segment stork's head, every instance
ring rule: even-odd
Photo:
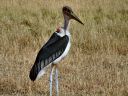
[[[74,13],[70,7],[66,6],[64,6],[62,10],[63,12],[64,18],[66,19],[70,19],[68,20],[73,19],[84,25],[84,23],[82,23],[82,22]]]

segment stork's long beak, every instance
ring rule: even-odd
[[[73,12],[69,15],[71,15],[71,18],[77,21],[83,25],[85,24],[83,23],[82,22]]]

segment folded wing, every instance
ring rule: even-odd
[[[57,33],[54,33],[48,41],[41,49],[38,54],[36,58],[36,60],[30,72],[30,75],[29,76],[32,81],[34,81],[36,78],[39,72],[44,68],[55,60],[60,56],[62,55],[68,43],[69,39],[67,35],[66,35],[62,37],[58,36]]]

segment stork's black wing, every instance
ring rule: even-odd
[[[60,56],[62,55],[68,43],[69,39],[70,38],[66,35],[62,37],[58,36],[57,33],[54,33],[48,41],[41,49],[38,54],[36,58],[36,60],[30,72],[30,75],[29,76],[32,81],[34,81],[36,78],[38,74],[41,70],[42,69],[52,62]]]

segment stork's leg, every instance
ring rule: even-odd
[[[58,68],[56,64],[55,74],[56,86],[56,96],[59,96],[59,91],[58,84],[59,86],[58,82],[59,84],[58,77]]]
[[[52,86],[53,76],[54,68],[54,64],[51,65],[51,66],[50,79],[50,96],[52,96]]]

